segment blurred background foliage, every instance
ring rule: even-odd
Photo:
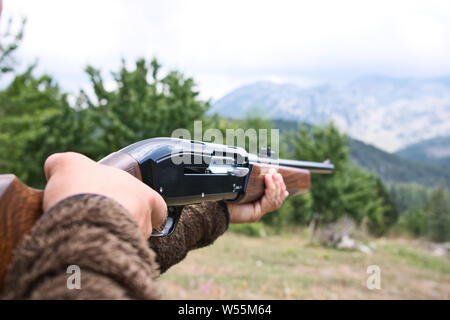
[[[18,33],[13,33],[8,29],[1,39],[0,76],[3,81],[7,75],[12,77],[0,91],[0,173],[13,173],[30,186],[42,188],[46,183],[42,168],[45,158],[54,152],[77,151],[97,160],[134,142],[152,137],[169,136],[177,128],[193,129],[194,120],[203,120],[203,130],[216,127],[225,134],[226,129],[266,129],[282,127],[282,123],[274,123],[256,112],[248,115],[245,120],[233,120],[207,114],[210,103],[199,99],[194,80],[177,71],[161,74],[160,61],[141,59],[136,61],[133,68],[127,68],[125,62],[112,74],[115,84],[112,89],[106,89],[102,73],[93,66],[87,66],[85,70],[90,82],[89,94],[81,89],[70,104],[68,94],[62,91],[51,75],[37,73],[35,64],[19,72],[14,54],[22,39],[24,22]],[[281,157],[313,161],[331,160],[336,165],[336,172],[330,176],[313,175],[311,192],[290,198],[277,213],[267,215],[257,224],[231,227],[236,231],[259,237],[267,227],[277,230],[289,226],[304,226],[313,223],[315,227],[325,225],[344,217],[351,218],[357,225],[364,225],[374,236],[381,236],[392,230],[439,241],[450,241],[450,197],[446,186],[434,188],[416,184],[386,184],[375,174],[367,171],[350,160],[349,152],[352,141],[339,131],[334,123],[322,126],[294,125],[281,134]]]

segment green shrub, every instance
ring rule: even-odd
[[[242,234],[253,237],[262,237],[266,235],[266,231],[262,223],[258,222],[256,223],[234,224],[230,224],[229,229],[231,231],[235,233]]]
[[[403,229],[415,236],[422,236],[425,234],[427,221],[427,216],[424,210],[420,209],[412,209],[414,210],[409,210],[404,213],[401,217],[399,223],[402,229]]]

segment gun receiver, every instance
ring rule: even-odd
[[[264,194],[264,176],[270,168],[274,168],[282,175],[290,195],[306,192],[310,187],[310,173],[332,173],[335,167],[329,162],[320,163],[314,162],[277,159],[249,154],[242,148],[202,142],[171,138],[154,138],[135,143],[109,155],[98,163],[119,168],[126,171],[161,194],[169,208],[168,218],[162,231],[151,236],[168,236],[174,231],[184,205],[208,201],[217,201],[222,200],[242,203],[255,201]],[[0,289],[6,268],[10,260],[13,248],[30,229],[42,214],[42,191],[30,188],[21,183],[14,175],[0,175]]]

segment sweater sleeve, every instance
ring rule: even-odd
[[[79,195],[64,199],[46,212],[33,228],[30,234],[25,237],[16,248],[6,276],[3,291],[3,298],[10,299],[157,299],[161,297],[157,278],[159,274],[154,252],[149,247],[147,242],[142,236],[135,221],[121,205],[111,199],[95,195]],[[75,275],[69,265],[79,267],[80,289],[69,285]]]
[[[211,244],[221,235],[227,230],[229,222],[229,214],[226,206],[224,202],[203,202],[205,203],[185,206],[182,212],[180,220],[173,234],[166,237],[154,237],[149,240],[150,246],[156,254],[156,260],[160,267],[160,272],[163,273],[173,265],[184,259],[189,251],[195,249],[207,246]]]

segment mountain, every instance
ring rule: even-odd
[[[417,162],[403,158],[395,154],[389,153],[355,139],[349,140],[350,156],[352,161],[371,172],[375,173],[381,177],[384,182],[389,183],[415,183],[427,186],[433,186],[445,185],[450,187],[450,167],[442,169],[433,164]]]
[[[388,151],[395,151],[413,143],[440,136],[450,136],[450,77],[427,79],[423,80],[411,79],[400,79],[378,76],[365,76],[341,86],[324,85],[305,89],[291,84],[280,84],[269,82],[259,82],[241,87],[227,94],[212,105],[211,112],[229,118],[243,118],[250,112],[256,109],[272,119],[281,119],[318,124],[332,120],[344,131],[352,137],[374,145]]]
[[[382,178],[384,182],[389,184],[396,183],[415,183],[431,187],[438,186],[442,184],[446,185],[450,188],[450,165],[443,169],[435,165],[427,163],[421,163],[410,159],[404,158],[402,156],[384,151],[372,145],[367,144],[357,139],[350,138],[348,145],[350,152],[350,157],[351,161],[371,172],[375,173]],[[297,130],[299,124],[294,121],[282,120],[273,120],[274,128],[279,128],[281,133]],[[308,126],[308,124],[302,124]]]
[[[442,166],[450,166],[450,136],[445,137],[439,137],[425,140],[415,144],[410,145],[396,152],[396,154],[404,158],[405,158],[421,162],[430,163]]]

